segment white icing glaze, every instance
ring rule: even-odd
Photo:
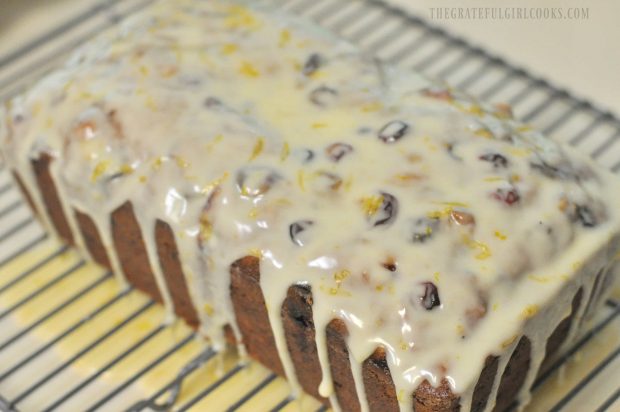
[[[445,377],[467,406],[486,355],[501,354],[499,377],[512,352],[501,345],[524,329],[532,344],[532,366],[542,362],[545,340],[565,313],[579,284],[587,289],[589,274],[578,269],[583,262],[595,261],[589,269],[599,270],[610,258],[592,258],[603,247],[615,254],[616,244],[608,239],[618,230],[618,183],[580,154],[559,146],[507,116],[503,109],[481,104],[413,73],[378,64],[349,44],[294,18],[220,2],[161,2],[79,49],[67,64],[6,105],[2,138],[6,160],[24,179],[40,211],[44,208],[28,161],[43,152],[53,154],[55,180],[66,203],[91,215],[96,223],[114,268],[120,268],[110,238],[109,213],[130,199],[139,219],[156,280],[169,309],[172,303],[159,267],[154,236],[155,220],[162,219],[173,228],[192,300],[199,314],[202,329],[218,347],[223,344],[222,326],[229,323],[239,337],[229,296],[229,264],[248,254],[261,256],[261,285],[282,362],[295,391],[298,386],[284,336],[280,310],[289,285],[300,283],[312,286],[319,357],[324,376],[320,392],[329,397],[333,392],[325,341],[325,325],[336,316],[349,327],[349,348],[358,394],[364,393],[360,363],[383,344],[397,393],[410,394],[425,379],[435,386]],[[537,367],[531,367],[520,398],[526,401]],[[411,410],[411,395],[400,398],[401,410]],[[566,300],[547,305],[557,295]],[[368,409],[365,397],[361,397],[362,411]],[[65,213],[74,227],[73,213]],[[543,307],[546,316],[534,316]]]

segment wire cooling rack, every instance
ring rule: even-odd
[[[298,410],[326,410],[312,399],[293,400],[284,381],[255,363],[240,363],[232,354],[217,354],[180,323],[168,325],[161,324],[162,309],[133,289],[119,290],[111,275],[88,263],[43,232],[12,183],[8,170],[0,169],[0,364],[0,411],[57,410],[237,410],[260,411]],[[451,34],[379,0],[259,0],[263,3],[306,16],[382,59],[442,79],[472,95],[488,101],[511,103],[517,117],[536,126],[551,137],[578,147],[615,172],[620,172],[620,120],[610,113],[484,51]],[[536,395],[528,411],[620,411],[620,302],[610,298],[578,341],[535,384]],[[147,5],[152,0],[113,0],[94,2],[94,7],[57,23],[46,33],[0,59],[0,101],[20,91],[58,63],[75,46]]]

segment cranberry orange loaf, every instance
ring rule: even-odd
[[[306,22],[278,12],[218,1],[161,1],[82,47],[61,67],[3,106],[1,135],[3,156],[37,216],[58,236],[157,301],[201,331],[217,347],[236,342],[253,357],[289,380],[294,391],[303,390],[339,411],[505,411],[511,404],[526,405],[534,379],[578,332],[581,323],[598,304],[613,279],[620,225],[618,181],[580,154],[560,146],[512,118],[508,107],[487,105],[409,71],[387,66]]]

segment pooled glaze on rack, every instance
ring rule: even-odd
[[[192,300],[199,313],[203,330],[217,346],[223,344],[222,325],[236,325],[229,295],[229,264],[248,254],[260,257],[261,284],[280,355],[289,379],[295,387],[295,373],[286,348],[279,308],[291,283],[310,284],[314,295],[313,311],[323,376],[321,394],[333,394],[323,330],[335,316],[346,321],[353,364],[363,362],[379,344],[384,346],[398,394],[410,394],[424,378],[436,386],[445,376],[466,405],[485,357],[515,345],[514,337],[562,288],[574,281],[581,268],[618,228],[616,181],[582,156],[564,149],[511,118],[508,107],[486,105],[411,72],[383,65],[347,43],[293,18],[229,3],[164,1],[79,49],[67,64],[6,105],[2,135],[7,162],[35,188],[29,160],[47,152],[56,157],[51,169],[66,206],[81,209],[94,218],[118,275],[121,271],[111,244],[109,213],[128,200],[134,205],[164,302],[171,304],[159,266],[154,239],[155,220],[163,219],[173,228]],[[567,302],[559,303],[548,324],[531,328],[534,364],[544,357],[542,345],[562,315]],[[401,409],[410,411],[410,396],[400,396]],[[360,393],[360,367],[353,367]],[[599,257],[588,269],[604,265]]]

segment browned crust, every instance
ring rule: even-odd
[[[575,316],[579,309],[583,296],[583,288],[580,288],[574,296],[571,305],[571,313],[560,322],[547,340],[545,354],[542,364],[538,372],[538,377],[547,370],[551,364],[555,356],[565,341],[568,335],[574,320]]]
[[[330,366],[334,388],[337,400],[342,409],[351,412],[358,412],[362,410],[359,401],[351,368],[348,348],[346,342],[348,335],[348,331],[344,322],[339,319],[334,319],[326,326],[326,341]]]
[[[362,363],[362,371],[364,386],[370,412],[399,412],[399,407],[396,391],[390,372],[386,357],[385,348],[379,347]]]
[[[522,336],[511,356],[505,369],[500,382],[496,399],[496,404],[492,412],[505,412],[516,398],[524,383],[530,366],[531,356],[531,343],[528,337]]]
[[[496,377],[499,364],[499,357],[497,356],[490,355],[485,359],[485,363],[479,379],[475,387],[472,398],[471,412],[480,412],[484,410],[488,402],[493,386]]]
[[[45,204],[45,207],[52,223],[58,235],[66,242],[71,245],[74,245],[74,238],[67,219],[63,211],[62,204],[54,181],[51,175],[50,169],[50,165],[53,159],[49,154],[43,153],[36,159],[30,160],[35,174],[38,187]]]
[[[433,387],[426,379],[421,383],[415,391],[413,395],[414,409],[417,412],[456,412],[460,411],[460,397],[454,394],[451,389],[449,381],[447,379],[443,378],[438,387]]]
[[[243,343],[249,355],[282,376],[286,376],[279,356],[269,319],[263,294],[260,285],[259,259],[255,257],[247,256],[234,262],[231,266],[231,275],[230,294],[238,327],[241,333]]]
[[[93,260],[108,269],[111,270],[110,262],[96,225],[89,215],[83,213],[76,209],[74,209],[75,217],[86,246]]]
[[[157,248],[158,257],[165,280],[173,302],[175,313],[184,319],[191,326],[196,328],[199,324],[199,320],[198,315],[192,303],[189,293],[179,257],[174,234],[170,226],[165,222],[157,219],[155,229],[155,237]]]
[[[223,328],[224,332],[224,337],[227,343],[232,346],[236,346],[238,343],[234,332],[232,328],[229,324],[225,324]]]
[[[11,173],[20,191],[26,200],[30,208],[36,217],[39,213],[33,201],[32,197],[30,193],[24,184],[22,179],[18,172],[12,169]]]
[[[126,278],[135,287],[151,296],[155,300],[162,303],[163,301],[152,270],[150,266],[146,249],[138,221],[137,220],[131,202],[126,202],[111,213],[111,218],[112,238],[119,261]]]
[[[320,395],[318,389],[322,379],[322,373],[316,343],[312,307],[313,301],[312,292],[309,286],[301,285],[294,285],[289,287],[281,309],[281,313],[287,345],[299,384],[305,392],[329,405],[329,401]]]

